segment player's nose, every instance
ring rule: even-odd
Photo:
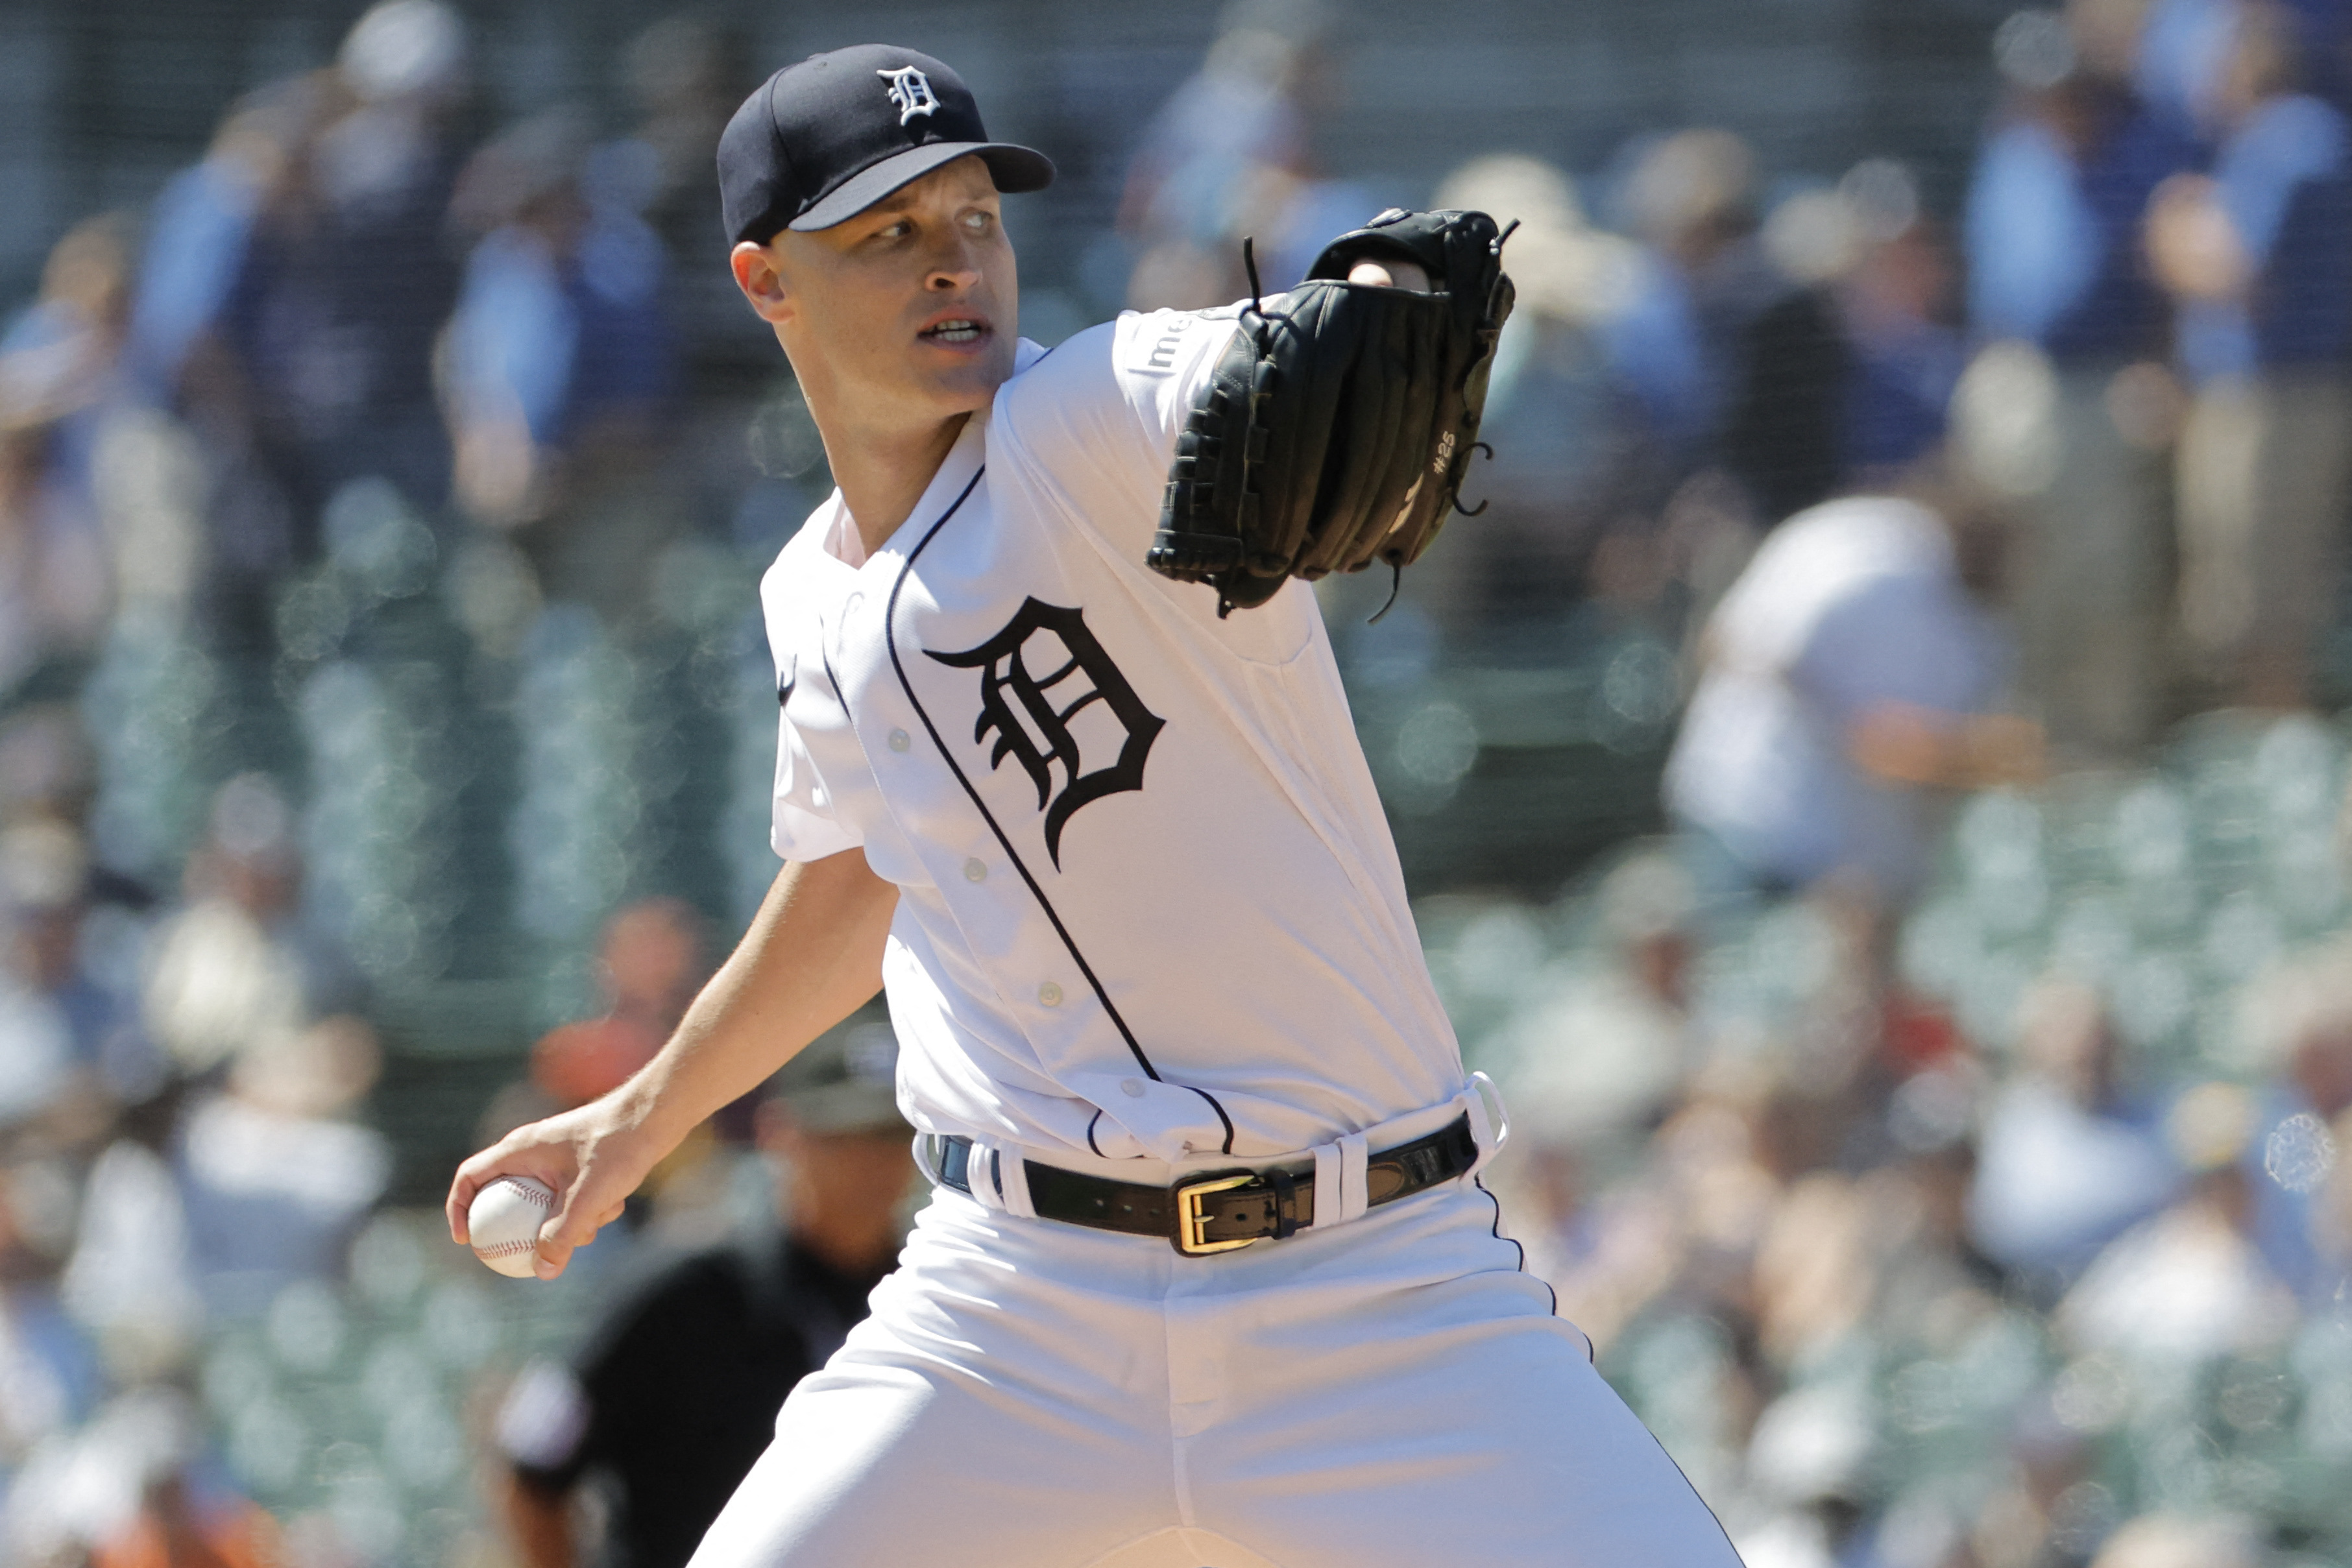
[[[982,270],[968,259],[960,257],[952,261],[943,260],[933,267],[927,278],[927,287],[933,291],[950,293],[970,291],[979,287],[983,276]]]
[[[967,291],[979,287],[984,276],[978,245],[959,234],[945,237],[933,258],[927,277],[927,287],[933,291],[949,292]]]

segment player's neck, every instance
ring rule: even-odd
[[[965,427],[970,413],[958,413],[936,423],[910,429],[852,428],[838,440],[820,423],[834,476],[868,557],[877,552],[908,518]]]

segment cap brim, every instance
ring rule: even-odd
[[[1055,166],[1044,154],[1016,144],[991,142],[941,142],[920,146],[885,159],[853,176],[786,226],[802,233],[834,227],[934,170],[965,156],[977,155],[987,164],[998,192],[1019,194],[1046,188],[1055,175]]]

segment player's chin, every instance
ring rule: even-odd
[[[985,406],[1013,371],[1014,340],[1008,335],[992,332],[973,343],[944,345],[927,342],[919,347],[918,374],[931,397],[959,412],[971,412]]]

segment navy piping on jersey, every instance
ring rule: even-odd
[[[839,681],[831,665],[829,653],[823,648],[821,637],[820,642],[821,663],[837,705],[841,707],[845,719],[851,723],[854,730],[855,719],[849,711]]]
[[[1498,1240],[1507,1240],[1514,1247],[1518,1258],[1517,1270],[1527,1274],[1525,1247],[1515,1238],[1501,1238],[1499,1229],[1501,1215],[1499,1197],[1485,1186],[1482,1176],[1473,1176],[1474,1184],[1489,1200],[1495,1210],[1495,1218],[1489,1231]],[[1555,1318],[1559,1315],[1557,1291],[1549,1280],[1530,1275],[1545,1285],[1551,1301],[1551,1313]],[[1590,1336],[1586,1335],[1589,1363],[1594,1360],[1594,1353]]]
[[[1191,1085],[1181,1085],[1202,1096],[1212,1106],[1225,1132],[1220,1152],[1232,1155],[1235,1134],[1234,1124],[1216,1099],[1205,1091]]]
[[[1499,1197],[1486,1187],[1482,1176],[1473,1176],[1474,1185],[1487,1197],[1496,1210],[1491,1232],[1498,1240],[1508,1239],[1517,1252],[1519,1272],[1527,1273],[1525,1246],[1515,1239],[1501,1239],[1499,1229],[1501,1213]],[[1690,1481],[1677,1461],[1658,1443],[1660,1452],[1665,1456],[1696,1500],[1699,1501],[1724,1537],[1727,1545],[1731,1544],[1729,1536],[1719,1517]],[[1542,1281],[1551,1299],[1553,1317],[1559,1316],[1557,1291],[1549,1281]],[[1595,1360],[1592,1342],[1587,1333],[1588,1364]],[[1734,1557],[1738,1557],[1737,1547],[1733,1546]],[[1658,1440],[1651,1434],[1654,1444]]]
[[[899,595],[918,558],[968,498],[986,472],[984,462],[954,501],[908,553],[891,589],[885,610],[886,643],[898,684],[940,754],[1029,889],[1139,1065],[1154,1082],[1166,1082],[1150,1061],[1043,890],[994,816],[953,757],[908,678],[896,642],[895,612]],[[1225,1131],[1223,1152],[1230,1155],[1234,1136],[1234,1124],[1214,1098],[1202,1090],[1192,1089],[1212,1105]]]
[[[1087,1140],[1089,1149],[1098,1157],[1105,1157],[1095,1137],[1095,1130],[1104,1113],[1098,1107],[1088,1122],[1087,1129]]]

